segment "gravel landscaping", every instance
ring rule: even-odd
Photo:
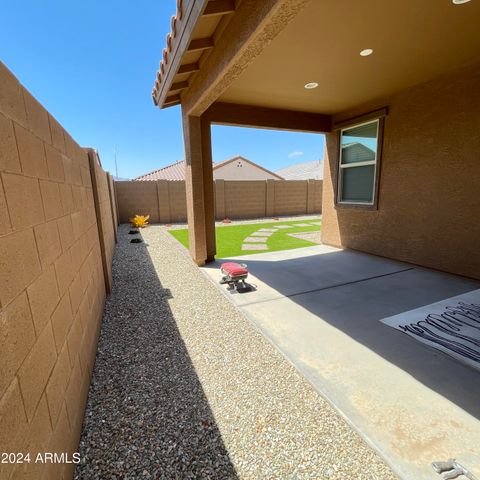
[[[75,479],[342,479],[389,480],[397,477],[333,408],[253,326],[203,274],[164,227],[152,226],[140,232],[145,243],[131,244],[128,225],[121,225],[113,266],[114,281],[113,291],[107,302],[80,445],[81,463],[76,470]]]

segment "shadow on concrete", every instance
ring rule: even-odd
[[[277,252],[278,260],[273,253],[241,258],[248,265],[249,271],[259,280],[258,291],[232,299],[241,309],[253,311],[254,306],[264,303],[262,312],[280,312],[280,307],[275,307],[275,303],[285,297],[317,316],[319,322],[326,322],[406,372],[425,385],[451,401],[480,420],[480,373],[448,356],[425,345],[380,322],[381,319],[426,305],[479,288],[480,282],[415,266],[349,250],[335,250],[330,252],[287,259],[280,259],[285,252]],[[211,263],[207,268],[216,268],[225,261],[240,261],[238,257]],[[281,323],[281,315],[288,314],[284,309],[274,320]],[[294,320],[302,323],[302,317]]]
[[[107,301],[80,445],[82,463],[76,468],[75,479],[111,478],[196,479],[236,479],[237,475],[231,462],[208,402],[177,327],[176,322],[168,303],[171,293],[162,286],[144,243],[130,244],[127,225],[119,229],[119,242],[115,252],[113,267],[113,292]]]

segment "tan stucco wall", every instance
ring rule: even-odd
[[[4,65],[0,63],[0,422],[0,452],[29,452],[34,460],[38,452],[72,453],[77,449],[96,350],[97,339],[106,294],[102,259],[110,263],[113,247],[114,225],[106,185],[106,173],[98,166],[101,217],[96,217],[92,179],[87,151],[81,148],[50,114],[24,89]],[[44,464],[32,462],[22,464],[0,464],[0,478],[20,479],[29,478],[72,478],[74,464]],[[107,223],[103,229],[103,242],[100,242],[99,229],[103,222]],[[102,251],[101,243],[108,245],[106,253]]]
[[[226,218],[254,218],[277,215],[305,214],[322,213],[322,180],[285,181],[271,180],[233,181],[217,179],[215,183],[215,200],[216,218],[220,220]],[[117,193],[119,212],[119,222],[125,223],[136,214],[150,214],[152,223],[165,223],[186,221],[187,215],[185,181],[163,181],[145,181],[115,182],[115,189]]]
[[[219,166],[213,170],[213,175],[215,180],[219,179],[235,181],[236,180],[265,180],[269,179],[278,180],[278,177],[248,162],[238,159]]]
[[[348,118],[387,105],[390,113],[385,120],[383,150],[380,178],[378,210],[334,208],[334,198],[338,144],[338,136],[333,133],[327,135],[324,178],[322,235],[325,243],[352,248],[429,267],[480,279],[480,64],[476,64],[430,82],[401,92],[392,97],[342,114],[337,120]]]

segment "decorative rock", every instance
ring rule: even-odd
[[[111,295],[107,298],[79,449],[81,460],[75,471],[75,480],[126,479],[207,479],[216,480],[239,479],[318,479],[393,480],[397,478],[379,457],[312,386],[224,295],[200,270],[164,227],[153,225],[142,232],[146,248],[131,248],[128,242],[128,226],[121,225],[113,265],[113,287]],[[266,249],[266,244],[252,244],[247,249]]]

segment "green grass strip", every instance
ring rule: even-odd
[[[288,225],[294,228],[280,229],[272,234],[267,240],[268,252],[286,250],[311,246],[317,244],[305,240],[289,236],[290,233],[311,232],[320,231],[320,226],[316,225],[307,226],[296,226],[300,223],[320,222],[317,218],[308,220],[288,221],[284,222],[280,221],[260,223],[245,224],[230,226],[222,226],[216,227],[216,237],[217,251],[216,258],[225,258],[235,256],[267,252],[267,250],[263,251],[245,251],[241,249],[244,239],[253,233],[263,228],[274,228],[280,225]],[[168,232],[188,249],[188,229],[175,229]]]

